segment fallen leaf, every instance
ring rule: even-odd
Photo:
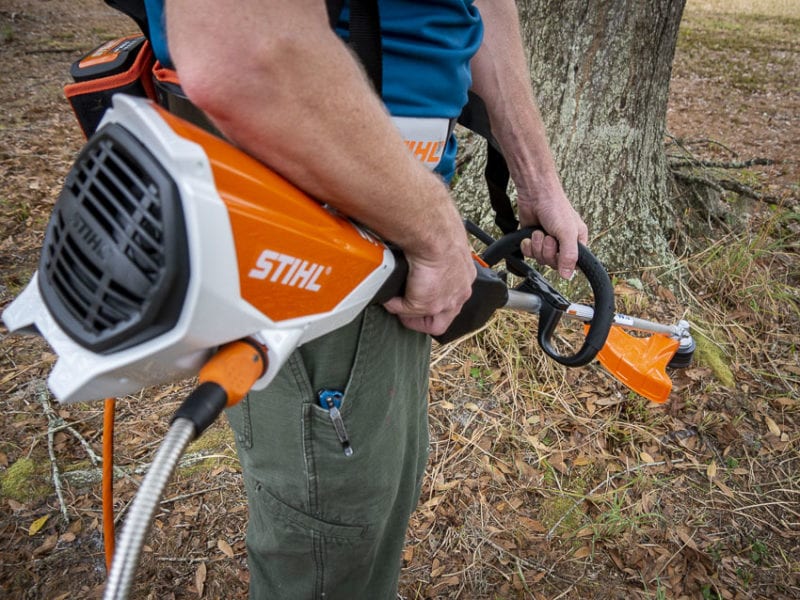
[[[76,535],[81,532],[82,528],[82,521],[80,520],[76,520],[71,523],[68,528],[68,532],[72,533]]]
[[[614,550],[609,549],[607,551],[609,555],[619,570],[622,571],[625,567],[624,562],[618,552]]]
[[[443,500],[444,496],[440,495],[433,497],[429,500],[423,504],[423,508],[430,508],[434,507],[440,503]]]
[[[678,526],[675,530],[680,539],[690,548],[696,551],[700,551],[698,547],[687,528]]]
[[[224,554],[230,558],[234,558],[234,553],[232,548],[229,543],[222,539],[218,539],[217,544],[218,549],[224,553]]]
[[[201,562],[198,567],[195,573],[195,586],[197,591],[197,595],[199,598],[203,596],[204,589],[204,585],[206,580],[207,574],[207,568],[205,563]]]
[[[531,575],[526,574],[526,582],[529,584],[537,583],[541,581],[546,575],[548,571],[541,571]]]
[[[673,292],[667,288],[662,286],[658,286],[657,291],[657,295],[661,298],[668,301],[673,303],[677,301],[677,299]]]
[[[603,407],[612,406],[624,403],[626,400],[620,396],[615,398],[601,398],[596,401],[596,405]]]
[[[713,481],[715,479],[717,472],[717,467],[716,462],[712,460],[712,461],[708,466],[706,472],[709,481]]]
[[[33,555],[36,556],[46,553],[55,548],[58,538],[58,534],[54,534],[47,537],[43,543],[33,551]]]
[[[43,527],[48,520],[51,515],[47,514],[37,519],[30,525],[28,533],[30,537],[31,536],[36,535]]]
[[[441,483],[436,483],[434,486],[434,490],[439,491],[447,491],[461,485],[461,480],[453,480],[453,481]]]
[[[7,499],[9,506],[12,510],[12,511],[17,512],[25,509],[25,504],[19,502],[12,499]]]
[[[581,529],[577,532],[575,533],[576,537],[589,537],[595,534],[595,529],[592,527],[588,526]]]
[[[577,559],[585,558],[591,555],[592,551],[590,545],[585,545],[578,549],[572,556]]]
[[[765,416],[765,422],[767,426],[771,433],[778,437],[782,436],[781,435],[781,431],[779,427],[775,421],[771,418],[769,416]]]
[[[735,496],[732,490],[719,480],[715,480],[714,483],[720,490],[724,495],[730,498],[734,498]]]
[[[547,529],[544,524],[540,521],[526,517],[520,516],[518,519],[519,524],[527,530],[539,533],[543,533],[547,531]]]

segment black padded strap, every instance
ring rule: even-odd
[[[340,14],[342,10],[344,4],[344,0],[326,0],[326,4],[328,15],[330,27],[333,29],[335,29],[339,19]]]
[[[149,29],[144,0],[105,0],[106,4],[115,9],[120,11],[133,19],[137,24],[145,36],[149,39]]]
[[[511,233],[519,228],[519,223],[517,219],[507,191],[510,175],[506,161],[502,153],[492,144],[487,144],[487,160],[484,175],[486,181],[491,204],[495,212],[495,222],[499,229],[505,234]]]
[[[483,100],[476,94],[470,91],[467,104],[462,111],[458,121],[462,125],[482,136],[487,140],[487,160],[484,174],[492,207],[495,212],[495,223],[505,235],[517,230],[519,226],[510,198],[507,192],[510,176],[507,164],[498,144],[492,133],[489,117]]]
[[[378,6],[378,0],[350,0],[349,32],[350,36],[349,44],[362,64],[377,93],[380,95],[382,91],[382,46],[381,41],[380,18]],[[344,4],[344,0],[326,0],[330,26],[335,27]]]

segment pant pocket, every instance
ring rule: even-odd
[[[250,412],[250,398],[248,394],[247,396],[234,406],[225,410],[226,417],[231,428],[234,432],[237,446],[244,449],[252,449],[253,437],[252,424]]]
[[[280,528],[287,532],[287,536],[279,540],[281,548],[292,551],[292,538],[302,538],[304,533],[313,533],[326,538],[341,540],[343,542],[368,539],[369,527],[362,525],[343,524],[326,521],[308,514],[300,508],[296,508],[274,496],[261,482],[250,479],[248,483],[248,492],[253,494],[255,502],[250,503],[252,507],[257,507],[255,518],[261,521],[259,526],[275,528],[281,522]],[[303,541],[294,551],[303,551]]]
[[[370,584],[363,574],[368,572],[376,544],[375,539],[368,527],[330,522],[316,517],[277,498],[258,481],[246,478],[246,484],[250,508],[250,520],[247,539],[251,577],[250,598],[323,599],[328,600],[375,597],[370,594]]]
[[[341,418],[348,435],[353,454],[346,457],[328,411],[317,405],[309,406],[306,453],[313,470],[312,502],[325,517],[336,521],[378,523],[383,527],[392,514],[410,514],[416,504],[418,484],[424,472],[428,448],[427,415],[427,390],[430,343],[428,337],[405,329],[398,320],[380,307],[370,307],[365,314],[341,406]]]

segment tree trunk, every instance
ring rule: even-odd
[[[668,245],[676,220],[669,196],[666,158],[663,145],[671,68],[685,0],[561,0],[518,0],[524,44],[529,53],[531,76],[565,190],[589,226],[592,249],[611,269],[629,271],[652,265],[669,266],[675,261]],[[481,188],[484,150],[468,138],[463,146],[474,153],[460,171],[455,193],[466,216],[486,221],[487,203]],[[476,196],[483,205],[476,207]]]

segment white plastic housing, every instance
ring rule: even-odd
[[[189,252],[190,276],[185,303],[176,327],[158,337],[129,349],[104,355],[86,350],[63,332],[48,311],[40,295],[36,274],[20,295],[3,311],[2,319],[10,331],[38,331],[59,357],[48,379],[48,385],[57,399],[65,403],[114,397],[133,393],[150,386],[182,379],[194,375],[216,348],[225,343],[253,335],[268,348],[268,370],[253,389],[264,389],[297,346],[347,324],[370,302],[394,268],[395,262],[390,250],[385,249],[383,263],[359,283],[346,298],[330,311],[275,323],[241,297],[236,252],[227,210],[217,191],[208,159],[201,146],[177,135],[147,100],[118,95],[100,125],[116,122],[135,135],[160,162],[178,185],[185,219]]]

